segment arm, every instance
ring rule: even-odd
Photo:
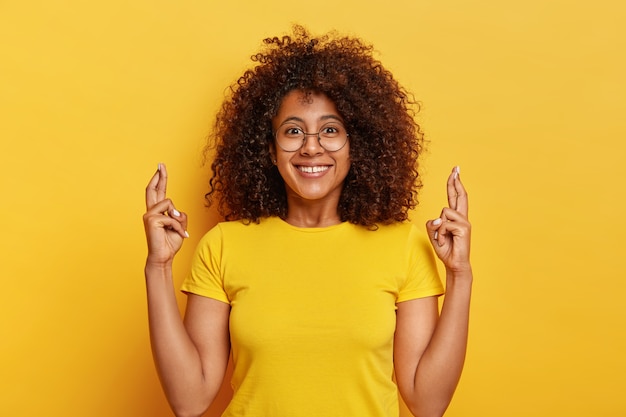
[[[469,259],[470,237],[471,227],[467,219],[468,208],[466,192],[458,176],[458,168],[455,168],[448,179],[448,198],[449,206],[442,211],[440,218],[427,223],[428,232],[435,251],[446,267],[446,292],[440,318],[437,309],[437,300],[433,297],[398,303],[394,356],[397,383],[401,394],[412,413],[418,417],[442,416],[447,408],[460,378],[464,362],[467,344],[470,300],[473,276]]]
[[[150,336],[154,360],[167,398],[176,416],[200,416],[208,408],[218,392],[224,376],[229,354],[228,320],[230,308],[226,303],[194,295],[189,296],[184,323],[180,316],[174,290],[172,272],[172,262],[186,235],[187,218],[185,214],[177,211],[171,201],[166,196],[167,173],[164,165],[159,165],[159,169],[146,188],[146,201],[147,211],[143,218],[148,244],[148,256],[145,268]]]

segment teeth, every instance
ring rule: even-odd
[[[297,167],[303,172],[308,173],[316,173],[320,172],[325,171],[330,167],[327,166],[301,166]]]

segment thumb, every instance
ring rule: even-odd
[[[442,219],[440,218],[435,218],[437,219],[427,221],[426,226],[428,235],[433,243],[433,244],[441,238],[444,236],[440,236],[439,230],[442,224]],[[442,242],[438,242],[440,247]]]

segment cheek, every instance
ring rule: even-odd
[[[340,164],[342,168],[342,171],[344,171],[347,173],[350,169],[352,164],[352,160],[350,156],[349,149],[348,149],[341,159]]]
[[[282,166],[286,166],[290,164],[291,156],[292,155],[286,154],[283,152],[279,152],[274,154],[274,161],[276,161],[276,165],[280,167]]]

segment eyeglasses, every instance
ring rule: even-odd
[[[327,151],[332,152],[338,151],[344,147],[348,140],[349,135],[343,125],[336,120],[321,127],[319,131],[315,133],[307,133],[297,124],[290,122],[285,123],[280,126],[275,133],[275,139],[278,146],[285,152],[295,152],[302,148],[306,140],[306,136],[317,136],[319,145]]]

